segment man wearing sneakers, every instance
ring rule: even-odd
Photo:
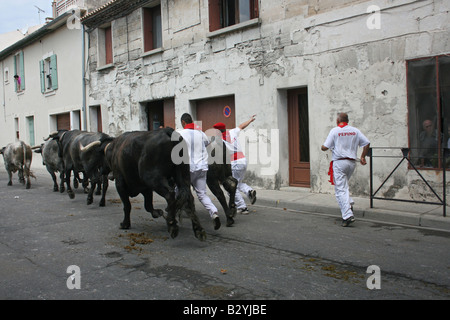
[[[350,196],[349,191],[349,186],[348,182],[356,166],[357,153],[358,147],[364,147],[359,161],[363,165],[367,164],[365,158],[367,156],[370,146],[370,141],[356,128],[348,125],[349,120],[347,113],[339,113],[337,119],[337,126],[331,130],[325,142],[321,147],[322,151],[332,150],[332,159],[329,171],[330,181],[335,187],[335,194],[343,219],[342,226],[346,227],[355,221],[353,213],[353,200]]]
[[[231,158],[232,176],[238,180],[237,190],[235,198],[236,207],[241,214],[248,214],[249,212],[245,202],[240,192],[243,192],[248,198],[253,205],[256,200],[256,191],[252,188],[242,181],[247,169],[247,161],[239,143],[238,138],[240,131],[243,130],[256,119],[254,114],[250,119],[241,124],[236,128],[227,131],[225,124],[220,122],[212,126],[222,132],[222,138],[231,154]]]
[[[208,155],[206,147],[208,146],[209,142],[207,137],[196,124],[193,123],[192,118],[188,113],[184,113],[181,118],[183,129],[178,131],[187,144],[190,161],[190,173],[191,183],[196,193],[199,200],[208,211],[214,224],[214,229],[217,230],[221,227],[221,223],[218,215],[218,211],[207,194],[206,188],[207,186],[206,178],[208,169]]]

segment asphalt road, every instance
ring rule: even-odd
[[[197,202],[197,213],[207,233],[207,241],[201,242],[195,238],[188,217],[182,217],[178,238],[170,239],[164,218],[154,219],[144,209],[142,196],[132,199],[131,230],[120,230],[119,225],[123,217],[121,204],[112,182],[108,191],[106,208],[98,207],[99,196],[95,196],[93,205],[86,206],[86,195],[79,189],[75,191],[76,197],[72,201],[66,193],[53,192],[50,175],[34,163],[37,180],[33,179],[31,189],[27,190],[14,177],[13,186],[7,187],[7,173],[0,167],[0,299],[107,299],[232,300],[377,299],[450,299],[450,233],[363,221],[357,221],[352,227],[342,228],[338,219],[327,216],[259,206],[250,206],[250,215],[237,215],[234,226],[227,229],[223,215],[221,229],[215,231],[206,210]],[[165,209],[165,203],[155,195],[154,207]],[[368,273],[368,266],[378,266],[380,273]],[[374,283],[380,286],[370,290],[367,283],[376,276]],[[78,272],[68,271],[69,266],[78,266]]]

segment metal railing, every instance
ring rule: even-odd
[[[449,148],[441,148],[441,158],[436,158],[441,164],[441,168],[435,169],[436,170],[442,171],[442,197],[437,194],[437,193],[419,171],[411,160],[410,152],[412,148],[375,147],[369,148],[370,168],[370,208],[373,208],[373,200],[384,200],[419,203],[437,205],[442,205],[443,209],[443,216],[446,217],[446,165],[445,156],[449,155]],[[408,163],[410,168],[414,169],[418,175],[432,192],[438,200],[437,202],[424,201],[381,197],[376,197],[377,194],[388,180],[404,161]],[[373,192],[373,158],[400,158],[400,156],[378,156],[373,154],[373,149],[381,149],[385,150],[390,149],[399,149],[403,153],[400,161],[381,184],[375,192]]]

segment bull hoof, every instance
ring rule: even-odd
[[[100,207],[105,207],[105,201],[106,200],[102,199],[99,204]]]
[[[65,187],[60,187],[60,191],[59,189],[60,193],[63,193],[65,191]]]
[[[12,186],[12,182],[10,180],[7,185],[10,186]]]
[[[31,186],[28,182],[26,185],[26,189],[30,189],[31,187]]]
[[[58,192],[59,190],[58,186],[54,186],[53,190],[54,192]]]
[[[230,214],[233,219],[236,215],[237,213],[237,211],[236,207],[232,207],[234,208],[230,208]]]
[[[154,209],[153,212],[151,212],[152,217],[154,218],[158,218],[162,216],[163,216],[164,212],[163,210],[159,209]]]
[[[126,229],[124,230],[130,229],[131,225],[131,224],[126,222],[122,222],[121,224],[120,222],[120,229]]]
[[[196,238],[203,242],[204,241],[206,241],[206,234],[205,230],[198,230],[194,232],[196,233],[195,234]]]
[[[72,192],[68,192],[68,194],[70,198],[70,199],[74,199],[75,198],[75,194]]]
[[[179,230],[178,226],[175,220],[171,222],[167,222],[168,226],[168,231],[170,235],[172,238],[173,239],[177,237]]]
[[[231,227],[234,223],[234,219],[232,218],[227,218],[227,222],[226,225],[227,227]]]
[[[92,198],[88,198],[87,201],[87,205],[89,205],[93,203],[93,199]]]

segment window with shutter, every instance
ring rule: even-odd
[[[214,31],[260,17],[259,16],[259,5],[258,0],[209,0],[208,4],[209,6],[209,22],[210,32]]]
[[[154,7],[144,7],[142,11],[143,27],[144,49],[144,53],[162,47],[162,31],[161,10],[161,6],[159,5]]]

